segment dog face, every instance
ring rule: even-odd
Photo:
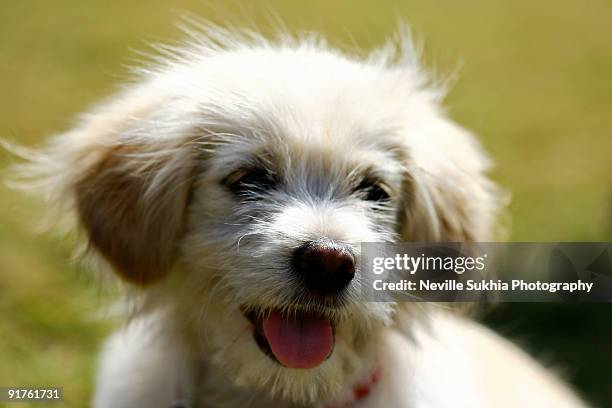
[[[391,324],[393,308],[388,305],[363,302],[360,295],[359,266],[361,242],[397,240],[405,167],[400,147],[392,144],[394,138],[385,136],[384,129],[367,129],[355,123],[344,129],[327,127],[339,112],[328,105],[320,118],[291,118],[297,122],[269,123],[278,118],[266,118],[265,122],[230,126],[233,140],[227,140],[226,131],[214,144],[204,170],[197,176],[187,214],[186,229],[181,256],[188,282],[202,292],[185,291],[185,299],[199,296],[207,302],[200,317],[202,336],[212,343],[213,359],[241,383],[253,385],[292,401],[305,402],[333,395],[344,381],[350,381],[372,362],[366,351],[372,340],[368,334],[373,327]],[[253,135],[248,129],[260,129]]]
[[[497,191],[484,175],[488,162],[470,135],[447,120],[438,107],[439,94],[427,88],[407,39],[360,59],[349,57],[317,41],[285,39],[275,43],[259,38],[232,38],[217,33],[215,38],[203,37],[171,60],[147,72],[142,81],[84,119],[77,128],[59,137],[34,172],[44,172],[50,196],[74,208],[92,247],[108,261],[118,275],[139,288],[147,306],[164,311],[164,320],[188,333],[191,344],[238,384],[301,404],[333,398],[374,362],[378,329],[394,324],[397,308],[395,304],[365,302],[360,295],[360,242],[488,240],[497,207]]]

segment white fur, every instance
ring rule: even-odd
[[[249,31],[231,32],[205,24],[183,48],[160,48],[169,55],[142,69],[139,78],[122,92],[84,117],[76,128],[56,138],[48,149],[35,156],[25,171],[65,213],[73,213],[92,245],[124,279],[134,284],[139,313],[131,324],[108,340],[102,356],[94,406],[98,408],[168,407],[178,388],[200,407],[324,406],[345,394],[376,365],[382,366],[382,380],[359,406],[428,407],[529,406],[536,400],[539,406],[581,406],[578,400],[518,350],[485,329],[430,306],[364,302],[356,279],[336,306],[318,305],[290,274],[287,258],[302,243],[324,237],[344,243],[359,258],[361,241],[485,241],[494,238],[501,195],[485,174],[490,163],[472,135],[449,120],[439,105],[443,92],[434,88],[417,63],[408,34],[401,29],[397,40],[368,55],[352,56],[335,49],[316,36],[294,37],[284,34],[271,41]],[[305,309],[331,318],[336,324],[336,345],[330,358],[315,369],[286,369],[263,354],[255,344],[240,306],[263,312],[273,307],[291,313]],[[263,167],[277,180],[274,190],[250,192],[252,200],[239,199],[221,182],[243,168]],[[390,192],[391,202],[373,204],[354,188],[366,177],[375,177]],[[522,391],[499,383],[518,384],[528,383]]]

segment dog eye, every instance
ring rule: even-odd
[[[238,195],[243,195],[252,192],[268,190],[274,187],[275,181],[271,175],[263,169],[254,168],[252,169],[242,169],[235,172],[226,177],[222,182],[225,185],[234,193]]]
[[[381,202],[390,200],[391,196],[389,187],[383,183],[379,181],[370,179],[364,179],[357,187],[354,191],[363,193],[363,198],[368,201]]]

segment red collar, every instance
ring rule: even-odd
[[[333,403],[325,405],[324,408],[349,408],[354,404],[366,398],[380,379],[381,371],[380,367],[375,367],[366,378],[355,385],[349,395]],[[191,403],[186,397],[180,383],[177,383],[175,390],[175,398],[170,408],[187,408],[191,407]]]
[[[333,403],[323,406],[326,408],[348,408],[354,405],[355,403],[364,399],[371,393],[374,387],[380,379],[381,371],[380,367],[375,367],[369,375],[363,380],[357,383],[353,388],[351,394]]]

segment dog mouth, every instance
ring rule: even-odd
[[[262,352],[274,361],[288,368],[310,369],[320,365],[331,356],[335,342],[335,333],[333,321],[324,316],[302,311],[293,311],[289,314],[273,309],[267,310],[255,309],[244,306],[240,308],[244,316],[254,325],[253,337]]]

